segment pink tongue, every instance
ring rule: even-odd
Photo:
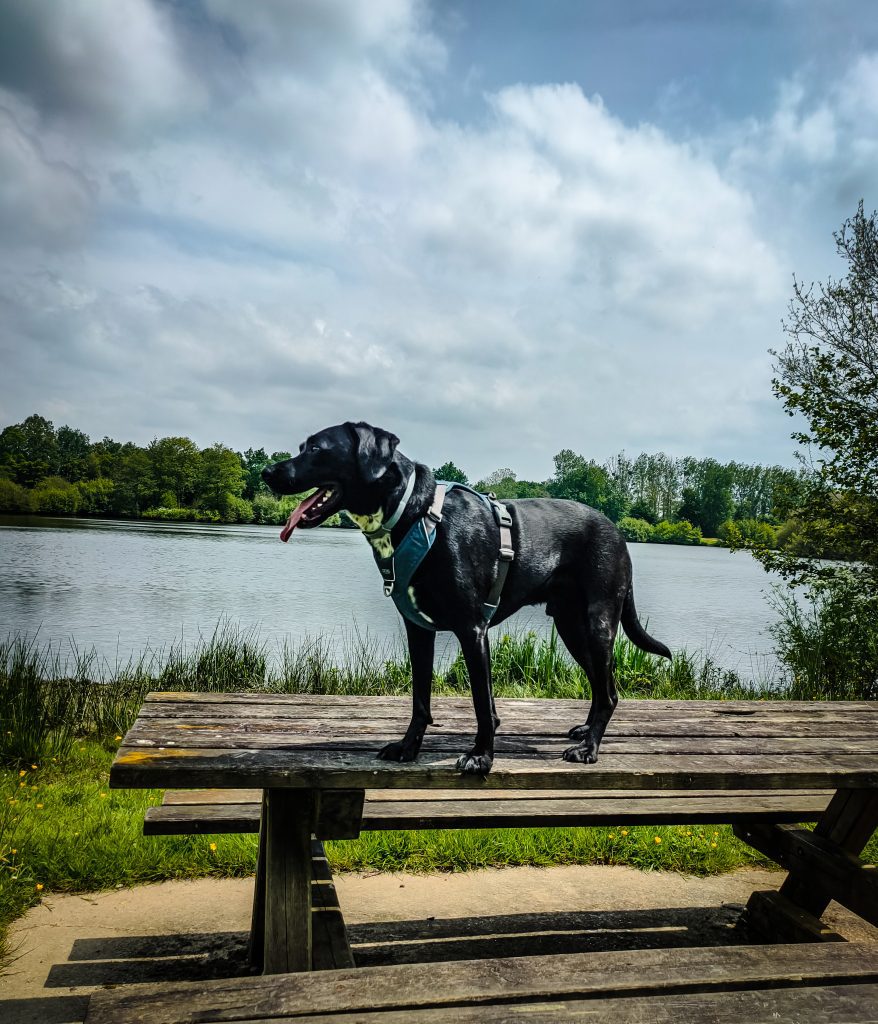
[[[302,501],[292,512],[289,517],[280,534],[280,538],[283,542],[287,542],[298,524],[307,511],[311,508],[327,493],[325,489],[318,489],[315,493]]]

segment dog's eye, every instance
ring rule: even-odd
[[[309,451],[312,452],[319,452],[323,449],[318,445],[312,445],[310,446],[309,447]]]

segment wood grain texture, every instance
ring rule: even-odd
[[[265,840],[265,901],[263,969],[268,974],[310,970],[312,962],[311,837],[315,811],[313,790],[270,789],[266,791],[263,813]]]
[[[477,794],[478,798],[440,790],[418,793],[418,799],[393,800],[379,790],[380,799],[366,799],[360,827],[365,831],[458,828],[553,827],[637,824],[733,824],[741,822],[795,823],[818,820],[829,800],[829,793],[769,792],[746,792],[691,794],[653,792],[591,796],[587,794],[540,799],[539,790],[503,793]],[[223,802],[224,790],[215,790],[204,803],[171,801],[147,810],[143,830],[146,835],[257,833],[261,816],[261,802]],[[348,827],[341,825],[335,833],[331,823],[323,822],[316,832],[322,838],[350,838]],[[166,800],[180,792],[168,791]],[[243,791],[229,791],[237,797]]]
[[[208,983],[136,986],[93,995],[86,1024],[107,1024],[124,1020],[133,1024],[180,1024],[192,1022],[295,1019],[332,1020],[433,1020],[454,1021],[519,1019],[564,1020],[556,1006],[572,1006],[582,1020],[695,1021],[719,1019],[738,1022],[760,1020],[864,1021],[876,1018],[863,1014],[865,989],[850,1000],[818,994],[821,988],[850,993],[868,984],[872,1000],[878,992],[878,961],[874,945],[842,943],[831,948],[821,944],[664,949],[526,957],[371,968],[325,973],[234,979]],[[700,1016],[695,1002],[686,1013],[680,999],[713,997],[715,1006],[732,1002],[742,988],[754,998],[726,1017]],[[843,1004],[848,1016],[828,1016],[823,1012]],[[782,1016],[783,1007],[793,1007],[799,1017]],[[637,999],[639,1016],[625,1014]],[[599,1017],[582,1016],[598,1006]],[[763,1009],[756,1017],[750,1012],[760,1005]]]

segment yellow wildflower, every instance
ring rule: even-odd
[[[106,793],[104,792],[100,792],[99,796],[101,797],[99,798],[104,798],[106,797]]]
[[[36,764],[32,764],[31,767],[31,769],[36,770],[38,769],[38,766]]]
[[[13,855],[17,854],[17,850],[18,849],[14,848],[10,851]]]
[[[711,848],[716,848],[717,846],[716,842],[712,842],[711,844]]]
[[[42,883],[36,883],[36,890],[39,891],[43,890],[44,886]]]
[[[611,833],[609,835],[609,839],[612,840],[616,839],[615,838],[615,834]]]
[[[36,806],[37,809],[41,809],[44,807],[43,803],[37,803]]]
[[[622,829],[621,831],[621,835],[626,836],[629,834],[628,831],[629,830]]]
[[[217,847],[217,843],[213,842],[209,844],[209,847],[211,851],[216,851]]]
[[[120,741],[122,738],[122,736],[120,735],[116,735],[114,738],[115,741]]]
[[[25,776],[27,774],[26,770],[20,770],[19,775],[20,778]]]
[[[662,841],[661,837],[657,836],[654,837],[654,841],[657,845],[662,843]]]

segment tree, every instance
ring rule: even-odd
[[[65,425],[59,428],[56,433],[57,462],[56,467],[58,475],[71,482],[77,482],[85,479],[89,474],[91,463],[91,445],[89,437],[83,431]]]
[[[546,487],[552,497],[572,499],[581,502],[599,510],[615,522],[624,515],[627,504],[625,497],[618,485],[609,475],[605,469],[592,460],[588,460],[567,448],[554,456],[555,474]]]
[[[193,441],[185,437],[168,437],[154,440],[147,447],[152,477],[153,491],[151,499],[162,504],[166,495],[173,496],[176,508],[190,505],[193,501],[200,468],[201,454]]]
[[[467,476],[464,472],[451,461],[448,461],[440,467],[432,469],[435,479],[465,484],[469,483]]]
[[[200,453],[198,476],[196,485],[199,504],[204,508],[218,511],[224,515],[229,508],[231,499],[240,497],[245,485],[245,472],[238,454],[220,443],[216,443]]]
[[[38,482],[54,473],[56,469],[58,456],[56,434],[53,424],[41,416],[35,414],[28,417],[21,423],[7,427],[0,434],[0,469],[22,486],[32,487]]]
[[[784,328],[788,341],[785,350],[775,353],[773,389],[790,416],[802,416],[806,426],[791,436],[805,446],[813,466],[796,501],[791,502],[792,531],[785,524],[778,533],[779,553],[754,543],[750,547],[766,568],[778,571],[791,584],[803,585],[813,607],[808,613],[793,593],[776,592],[777,624],[772,628],[781,662],[786,665],[797,692],[870,700],[878,696],[878,226],[875,213],[866,218],[861,201],[856,212],[834,236],[837,253],[848,264],[845,277],[805,288],[797,279]]]
[[[775,359],[773,389],[790,416],[803,416],[806,426],[790,435],[814,454],[814,473],[792,514],[803,524],[817,524],[831,535],[835,552],[854,564],[842,574],[849,583],[854,578],[860,592],[878,601],[878,224],[875,211],[867,218],[861,200],[856,213],[834,235],[837,253],[848,264],[845,277],[806,287],[796,279],[784,329],[789,341],[782,352],[771,351]],[[782,573],[788,580],[820,589],[839,578],[838,567],[788,552],[757,551],[764,564]]]

